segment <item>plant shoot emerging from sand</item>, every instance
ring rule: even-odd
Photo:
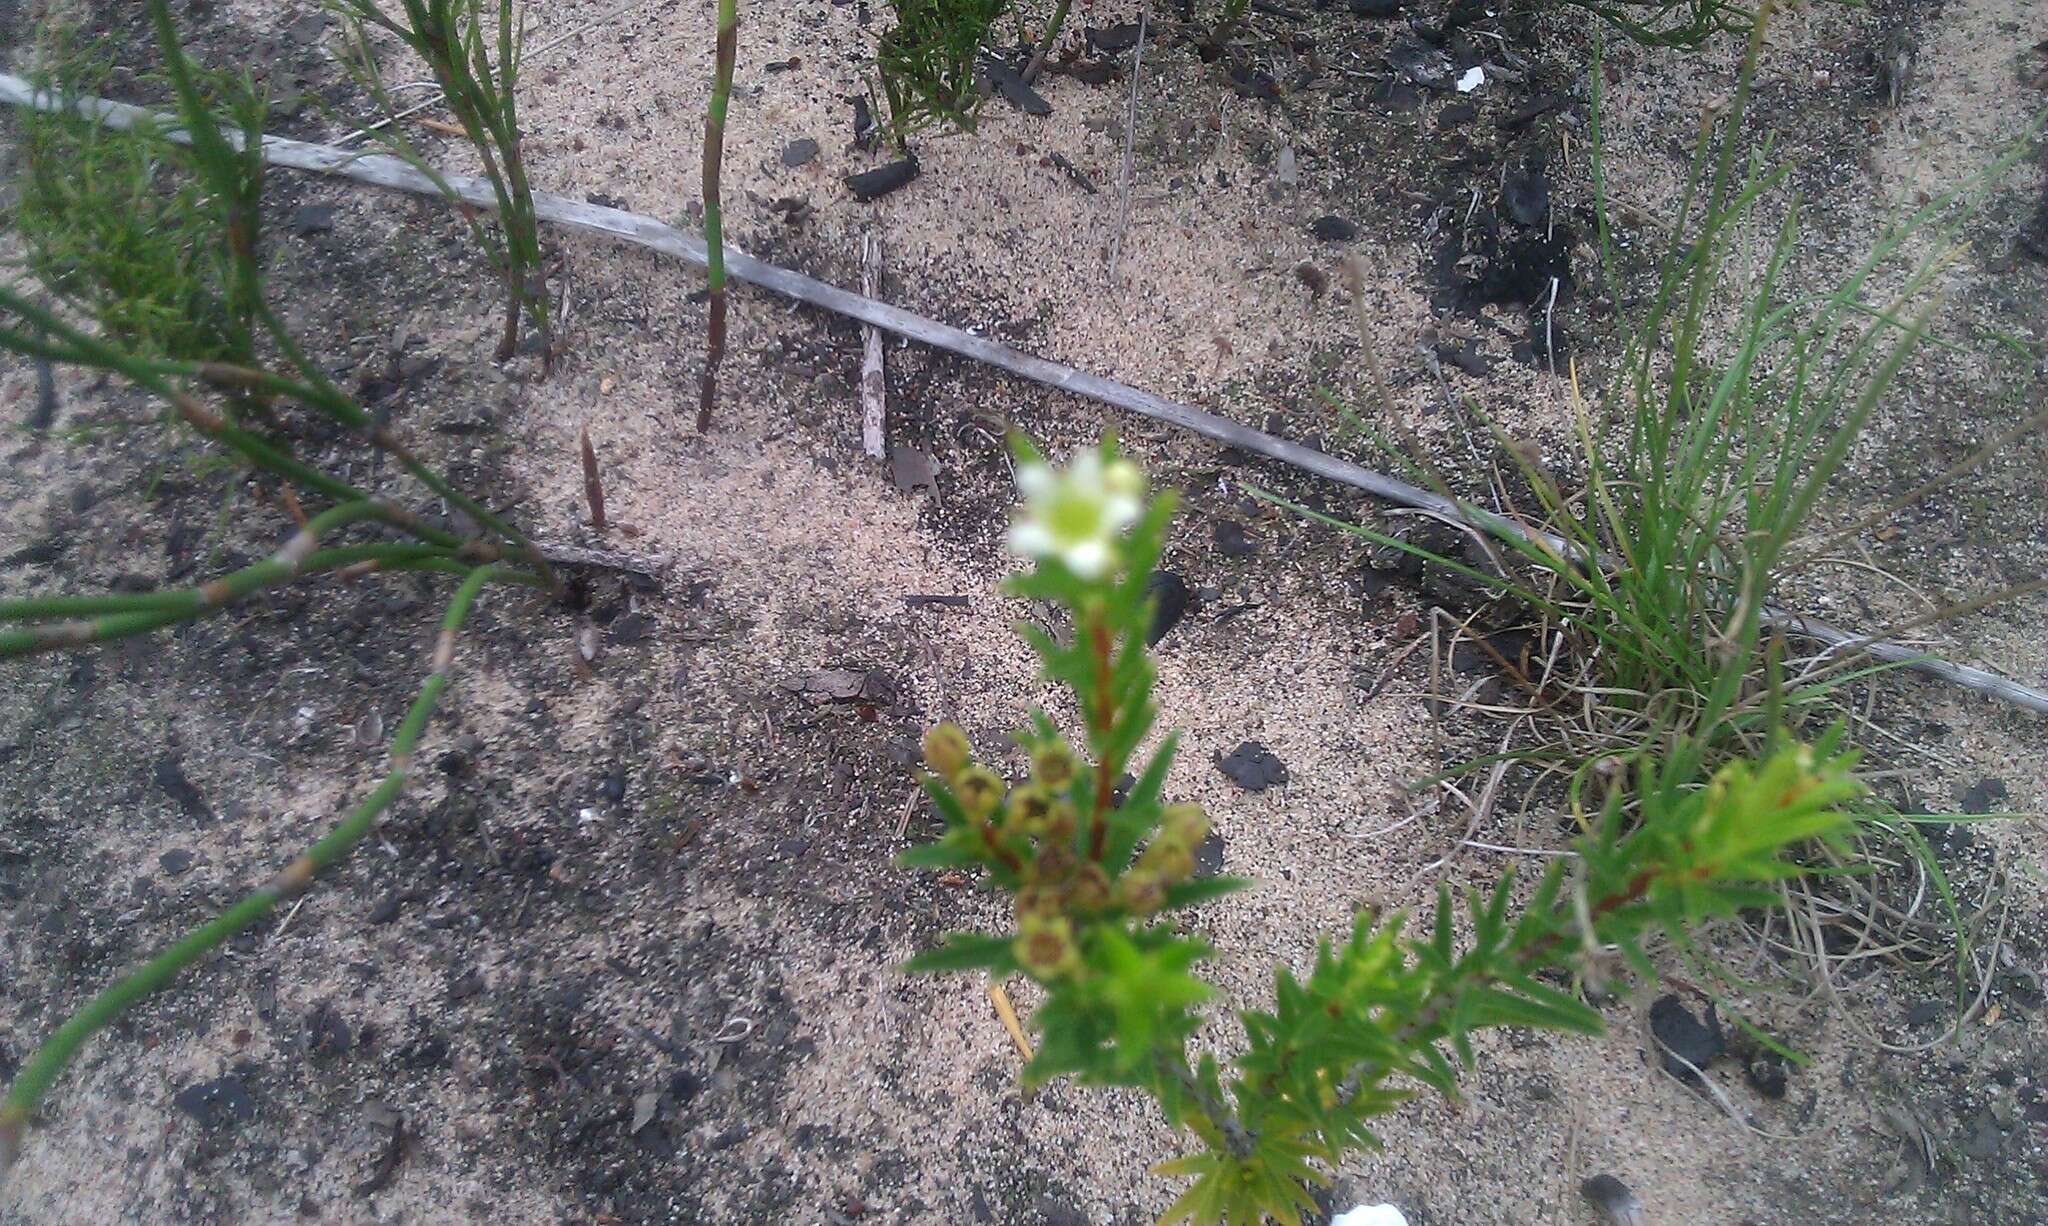
[[[943,124],[973,132],[981,99],[975,80],[976,67],[993,25],[1011,9],[1013,0],[889,0],[896,17],[895,25],[880,37],[876,51],[876,69],[888,107],[891,137],[900,150],[917,131]]]
[[[727,294],[723,243],[721,177],[726,120],[735,70],[738,20],[736,0],[719,0],[713,89],[707,111],[702,166],[702,185],[707,267],[708,301],[706,357],[700,380],[700,402],[696,426],[700,433],[709,429],[717,395],[717,374],[726,348]]]
[[[1523,765],[1533,776],[1525,796],[1553,780],[1577,816],[1649,758],[1680,786],[1700,787],[1725,763],[1759,753],[1777,737],[1808,735],[1849,713],[1851,687],[1890,667],[1845,650],[1789,659],[1784,616],[1770,612],[1777,591],[1845,534],[1815,530],[1848,457],[1927,329],[1931,286],[1984,193],[2028,149],[2034,129],[1986,172],[1930,201],[1884,234],[1832,289],[1804,295],[1789,288],[1802,240],[1796,203],[1778,220],[1756,216],[1787,175],[1745,147],[1744,121],[1769,18],[1768,4],[1758,12],[1732,98],[1702,123],[1688,180],[1655,281],[1596,406],[1583,399],[1573,370],[1565,384],[1584,481],[1572,482],[1509,446],[1538,505],[1517,520],[1542,524],[1537,536],[1467,503],[1467,519],[1494,532],[1500,548],[1459,561],[1299,507],[1292,508],[1470,579],[1523,616],[1534,640],[1560,649],[1504,670],[1527,701],[1508,704],[1513,725],[1499,755],[1446,768],[1446,777]],[[1874,795],[1857,804],[1851,861],[1911,861],[1947,913],[1958,973],[1971,966],[1968,935],[1937,862],[1913,825]],[[1898,916],[1902,928],[1873,937],[1934,963],[1948,956],[1935,925],[1913,920],[1919,901],[1885,911],[1868,875],[1834,874],[1786,890],[1781,904],[1803,924],[1816,893],[1854,899],[1854,909]],[[1600,61],[1595,55],[1590,150],[1600,250],[1607,252]],[[1983,453],[1886,508],[1897,510],[1982,460]],[[1764,237],[1755,273],[1745,271],[1756,234]],[[2039,416],[2016,425],[2011,437],[2040,428]],[[1930,253],[1915,263],[1899,257],[1916,244]]]
[[[544,369],[553,370],[555,342],[544,255],[522,148],[517,106],[517,88],[524,47],[524,5],[517,0],[400,0],[401,16],[386,15],[375,0],[328,0],[329,7],[341,18],[350,43],[350,69],[388,119],[401,110],[386,88],[370,30],[383,30],[425,62],[469,143],[475,148],[497,202],[495,229],[473,215],[393,121],[376,133],[388,149],[440,183],[444,194],[471,220],[473,236],[501,276],[506,296],[504,324],[495,357],[503,363],[517,352],[522,314],[539,336]]]
[[[1650,940],[1774,899],[1773,886],[1797,872],[1784,856],[1793,848],[1837,842],[1859,788],[1831,735],[1810,746],[1780,741],[1759,760],[1729,763],[1703,788],[1675,783],[1653,758],[1640,762],[1633,818],[1612,802],[1525,894],[1510,877],[1463,900],[1463,939],[1450,892],[1440,889],[1428,934],[1410,934],[1405,916],[1361,914],[1342,943],[1326,942],[1307,979],[1277,968],[1274,1007],[1241,1011],[1248,1044],[1229,1067],[1188,1049],[1215,991],[1193,973],[1210,946],[1186,931],[1187,909],[1245,886],[1241,880],[1196,876],[1195,850],[1211,828],[1203,809],[1164,798],[1176,737],[1165,736],[1126,791],[1118,785],[1155,725],[1148,582],[1173,510],[1170,496],[1145,502],[1138,472],[1108,444],[1055,472],[1028,445],[1018,444],[1019,474],[1028,496],[1009,541],[1032,565],[1007,583],[1009,595],[1054,603],[1071,615],[1075,633],[1066,643],[1029,624],[1019,628],[1081,716],[1080,736],[1070,739],[1042,709],[1016,737],[1030,765],[1017,781],[977,757],[961,729],[942,723],[926,735],[924,787],[946,828],[937,841],[904,854],[906,866],[953,871],[976,867],[1012,898],[1011,921],[996,933],[953,933],[909,969],[1028,975],[1046,995],[1033,1020],[1043,1038],[1022,1079],[1033,1086],[1064,1075],[1084,1084],[1142,1089],[1196,1148],[1158,1170],[1190,1181],[1163,1221],[1298,1223],[1315,1209],[1310,1191],[1350,1151],[1376,1144],[1368,1124],[1412,1093],[1403,1080],[1455,1095],[1456,1066],[1472,1063],[1471,1033],[1502,1024],[1595,1034],[1603,1017],[1578,997],[1538,977],[1601,974],[1613,957],[1651,977]]]

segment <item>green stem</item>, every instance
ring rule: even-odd
[[[702,175],[702,184],[709,297],[706,358],[700,381],[700,402],[697,427],[700,434],[708,430],[717,393],[717,373],[725,351],[727,322],[726,281],[722,232],[721,177],[724,136],[736,60],[737,0],[719,0],[714,83],[706,119]]]
[[[305,464],[258,435],[238,427],[165,379],[166,373],[188,373],[204,377],[206,372],[239,370],[233,366],[177,363],[144,359],[84,333],[5,287],[0,285],[0,308],[27,320],[30,329],[0,329],[0,348],[31,356],[118,373],[169,403],[186,422],[205,436],[237,452],[255,466],[274,473],[306,490],[316,491],[342,503],[371,500],[368,493]],[[423,541],[453,549],[464,547],[463,540],[392,508],[395,525]],[[524,554],[545,574],[547,566],[533,547],[501,520],[478,507],[486,523],[521,545]],[[266,374],[258,383],[309,395],[308,403],[320,406],[316,389]],[[467,509],[476,504],[454,491],[450,501]],[[436,475],[429,487],[441,491],[434,483],[445,485]]]
[[[67,1020],[24,1062],[0,1107],[0,1174],[12,1166],[33,1110],[82,1047],[96,1033],[230,939],[258,923],[284,901],[303,892],[319,873],[347,857],[374,827],[378,816],[399,797],[408,779],[412,755],[452,671],[454,641],[484,584],[503,576],[500,566],[474,567],[452,597],[441,624],[427,678],[390,745],[390,770],[374,790],[338,825],[242,901],[169,946],[122,981],[101,992]]]
[[[466,494],[420,460],[386,428],[330,380],[305,353],[267,303],[261,313],[264,324],[289,361],[307,378],[305,384],[257,371],[241,371],[218,364],[202,365],[194,373],[213,380],[229,377],[256,378],[269,390],[300,400],[358,431],[374,446],[392,456],[402,468],[436,494],[506,541],[539,571],[551,592],[559,594],[561,585],[536,546],[508,522]]]
[[[1070,8],[1070,0],[1059,0],[1053,12],[1032,57],[1021,74],[1024,84],[1029,86],[1035,83],[1041,73],[1062,29]]]
[[[0,632],[0,660],[132,637],[215,612],[261,589],[281,584],[296,576],[361,567],[381,572],[432,570],[466,576],[475,564],[462,562],[455,552],[428,546],[368,545],[313,552],[296,571],[271,559],[197,589],[162,593],[40,598],[0,603],[0,620],[72,619]],[[545,589],[545,581],[529,572],[506,572],[498,581]]]

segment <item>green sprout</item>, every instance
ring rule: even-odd
[[[897,23],[880,38],[876,50],[876,69],[889,110],[891,135],[900,149],[914,132],[942,124],[973,132],[981,99],[974,72],[993,25],[1011,9],[1013,0],[890,0]],[[1051,26],[1047,38],[1058,28]]]
[[[719,0],[713,88],[707,112],[702,169],[702,182],[708,289],[707,344],[705,362],[700,378],[700,401],[697,423],[699,434],[708,430],[716,400],[718,371],[726,348],[727,302],[721,179],[725,128],[736,61],[738,17],[736,0]]]
[[[329,8],[342,20],[349,47],[348,67],[380,111],[394,120],[400,112],[384,84],[370,30],[383,30],[425,62],[465,137],[475,149],[497,202],[495,231],[467,209],[474,240],[499,273],[506,296],[504,325],[495,358],[504,363],[517,351],[522,314],[541,337],[543,369],[551,372],[556,352],[546,270],[532,191],[525,167],[517,107],[517,86],[524,53],[524,6],[516,0],[401,0],[401,17],[386,15],[375,0],[327,0]],[[457,194],[393,121],[376,133],[387,149],[433,179],[451,203],[461,203]]]

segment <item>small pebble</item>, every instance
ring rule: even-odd
[[[1214,537],[1218,551],[1228,558],[1247,558],[1257,553],[1257,545],[1242,525],[1230,520],[1220,520],[1215,524]]]
[[[1599,1209],[1610,1226],[1646,1226],[1647,1220],[1642,1203],[1632,1190],[1612,1175],[1600,1174],[1586,1180],[1581,1185],[1581,1193]]]
[[[1325,215],[1312,223],[1311,230],[1315,237],[1325,242],[1345,242],[1356,238],[1359,231],[1355,224],[1341,217],[1334,215]]]

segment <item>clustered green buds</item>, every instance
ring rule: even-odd
[[[1064,743],[1059,741],[1051,741],[1037,746],[1032,755],[1032,767],[1034,779],[1047,788],[1055,790],[1063,789],[1071,783],[1076,771],[1074,755]]]
[[[965,813],[972,819],[981,820],[993,814],[1001,803],[1006,790],[1003,780],[988,768],[975,765],[961,770],[953,779],[954,790]]]
[[[1020,916],[1020,932],[1014,946],[1018,960],[1027,973],[1040,980],[1056,979],[1080,969],[1081,959],[1070,920],[1063,915],[1038,912]]]
[[[1167,806],[1163,811],[1159,830],[1132,867],[1117,883],[1116,901],[1131,912],[1142,915],[1157,911],[1164,904],[1167,888],[1190,879],[1195,870],[1194,851],[1210,832],[1210,821],[1199,805],[1183,803]]]
[[[951,782],[970,764],[972,755],[971,746],[964,732],[956,725],[949,722],[936,725],[927,732],[923,740],[923,754],[926,765],[939,778]]]

